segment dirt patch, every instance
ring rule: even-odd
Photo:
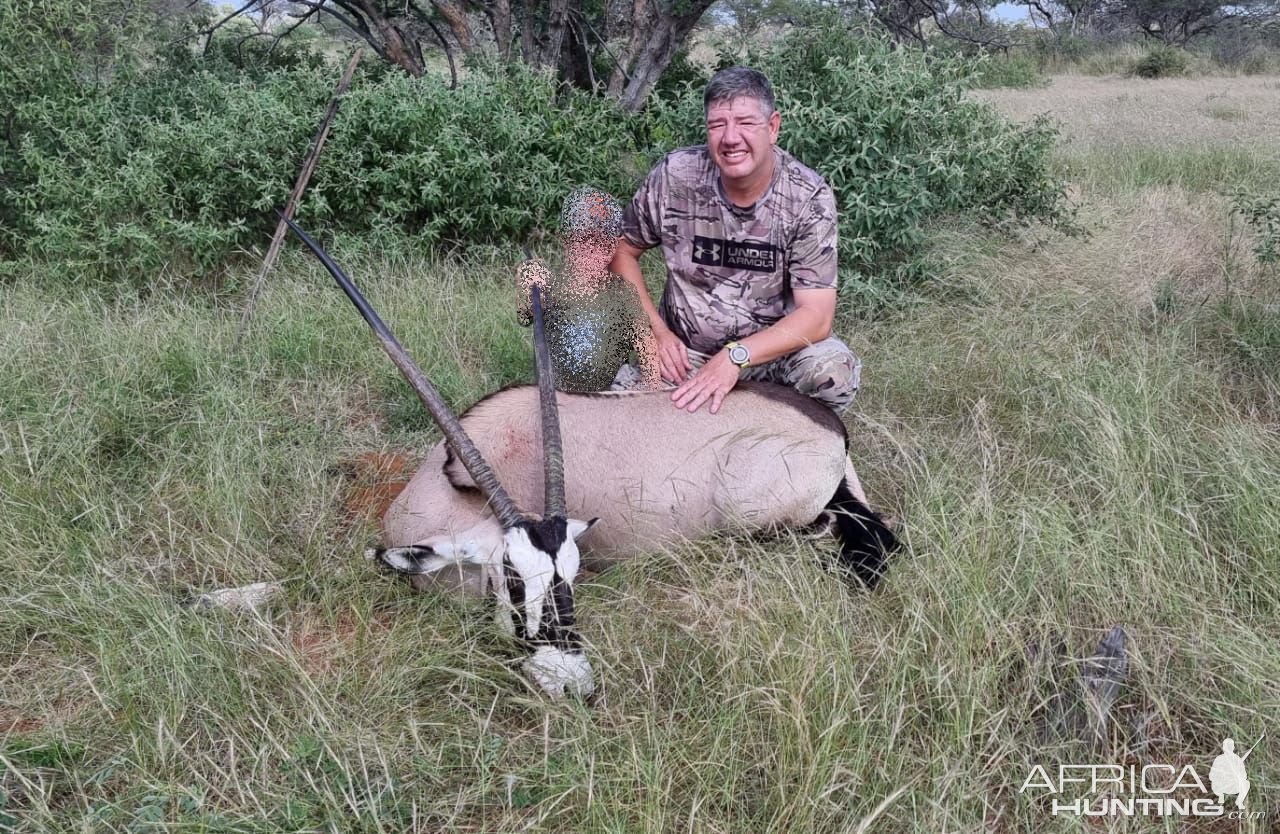
[[[23,735],[63,726],[72,721],[93,704],[90,673],[73,661],[61,655],[56,648],[36,639],[17,654],[5,657],[0,676],[0,738],[12,734]]]
[[[11,707],[0,707],[0,736],[7,736],[11,734],[28,734],[42,729],[47,725],[43,718],[28,714]]]
[[[406,455],[393,452],[365,452],[342,461],[336,468],[337,473],[347,481],[341,498],[340,517],[346,527],[375,522],[381,518],[401,491],[406,487],[412,475],[413,467]]]
[[[349,610],[342,611],[333,622],[317,609],[309,609],[291,615],[285,627],[287,639],[297,656],[302,669],[313,679],[330,677],[337,671],[350,665],[348,660],[355,656],[369,639],[389,632],[392,626],[390,615],[373,614],[367,621],[358,619],[355,613]]]

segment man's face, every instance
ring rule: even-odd
[[[740,97],[727,102],[713,102],[706,111],[708,146],[713,161],[719,169],[724,180],[731,184],[754,185],[756,180],[772,174],[772,147],[776,142],[780,124],[780,115],[776,112],[769,113],[757,98]]]

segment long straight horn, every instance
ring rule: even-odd
[[[409,383],[441,429],[448,443],[473,479],[487,497],[504,529],[511,528],[525,517],[499,482],[441,396],[423,372],[409,356],[351,280],[320,246],[289,218],[281,214],[282,218],[324,265],[370,326],[384,349]]]
[[[545,474],[544,501],[544,517],[565,516],[563,449],[555,391],[552,377],[550,357],[545,335],[540,287],[535,284],[532,289],[533,329],[535,358],[538,380],[541,416]]]

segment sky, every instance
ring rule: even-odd
[[[1002,3],[994,8],[995,15],[1006,22],[1016,22],[1028,20],[1027,8],[1023,5],[1010,3]]]

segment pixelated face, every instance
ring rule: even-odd
[[[757,98],[739,97],[727,102],[712,102],[706,111],[708,149],[726,184],[749,186],[772,173],[772,148],[777,140],[780,124],[780,115],[776,112],[769,113]]]
[[[595,277],[606,273],[617,249],[617,239],[610,237],[607,233],[596,231],[592,232],[573,232],[564,237],[565,253],[567,260],[576,274]]]

